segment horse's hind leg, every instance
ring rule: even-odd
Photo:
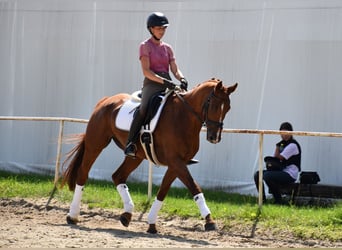
[[[127,187],[126,181],[131,172],[136,169],[139,165],[141,163],[142,159],[137,158],[133,159],[129,157],[125,157],[125,160],[115,172],[112,176],[112,179],[123,202],[124,209],[124,213],[121,214],[120,219],[121,224],[127,228],[131,220],[134,207],[134,204],[129,192],[128,185]]]
[[[88,179],[88,175],[92,165],[98,156],[101,152],[108,144],[111,140],[102,140],[102,144],[96,143],[89,138],[86,138],[85,142],[83,158],[80,166],[77,172],[76,183],[73,197],[72,201],[70,205],[69,213],[67,215],[67,224],[77,224],[79,215],[84,186]]]
[[[68,224],[77,224],[78,222],[78,217],[80,213],[80,209],[81,201],[83,193],[83,187],[85,186],[81,186],[76,184],[72,201],[70,205],[69,212],[66,219]]]

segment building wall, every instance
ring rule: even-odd
[[[146,28],[146,17],[153,11],[160,11],[166,14],[171,24],[163,40],[173,45],[178,64],[190,83],[190,88],[212,77],[221,78],[227,86],[238,81],[238,89],[231,97],[232,107],[224,122],[224,128],[259,129],[278,129],[281,122],[290,121],[296,131],[341,132],[340,98],[342,73],[342,2],[319,0],[273,0],[153,1],[129,0],[125,1],[57,0],[0,0],[0,116],[56,116],[88,119],[97,101],[104,96],[124,92],[130,93],[140,88],[143,78],[138,57],[139,43],[150,36]],[[213,145],[206,141],[204,133],[201,137],[201,147],[196,157],[201,163],[189,167],[194,177],[202,187],[217,187],[236,192],[255,193],[252,177],[258,166],[258,135],[224,134],[221,143]],[[0,165],[8,168],[42,166],[51,169],[54,165],[58,128],[57,124],[48,123],[0,121]],[[342,140],[337,138],[295,137],[301,143],[303,152],[302,169],[319,171],[321,183],[341,184]],[[91,177],[108,179],[123,160],[123,153],[111,144],[99,157],[90,173]],[[264,136],[264,155],[273,154],[274,144],[279,140],[279,136]],[[149,163],[145,162],[131,176],[143,180],[147,180]],[[84,132],[85,124],[68,124],[65,130],[67,134]],[[154,183],[160,183],[165,168],[154,168]],[[63,152],[68,151],[72,145],[63,145]],[[174,185],[182,185],[177,181]]]

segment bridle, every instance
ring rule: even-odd
[[[203,126],[208,127],[208,125],[217,127],[220,130],[222,130],[223,126],[223,122],[221,121],[216,121],[210,120],[208,116],[209,114],[209,108],[212,98],[218,99],[219,100],[223,102],[225,101],[225,99],[219,97],[214,94],[214,90],[213,89],[207,98],[206,102],[203,104],[202,111],[202,117],[204,117],[204,119],[197,113],[194,110],[179,93],[175,91],[176,96],[184,103],[186,107],[191,113],[195,115],[195,117],[199,120],[202,125]],[[221,107],[223,105],[222,103]]]
[[[210,102],[211,102],[212,98],[214,98],[220,101],[224,102],[226,100],[224,99],[219,97],[214,94],[214,90],[213,89],[211,93],[208,97],[207,100],[204,104],[202,109],[204,112],[204,117],[205,117],[203,125],[204,126],[208,127],[208,125],[210,126],[214,126],[221,130],[222,130],[223,126],[223,123],[221,118],[220,121],[215,121],[211,120],[208,118]],[[223,108],[223,102],[221,105],[221,111]],[[222,118],[222,115],[221,116]]]

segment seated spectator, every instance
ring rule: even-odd
[[[301,169],[300,167],[301,159],[301,148],[298,142],[294,139],[292,135],[286,135],[282,134],[281,136],[282,140],[276,144],[275,152],[274,153],[274,157],[266,157],[264,158],[272,158],[279,163],[281,167],[276,169],[272,169],[272,166],[263,171],[263,179],[269,188],[269,192],[273,195],[275,205],[276,204],[283,204],[282,198],[279,189],[278,184],[287,184],[295,182]],[[293,131],[292,125],[288,121],[281,124],[279,131]],[[254,180],[258,191],[259,189],[259,170],[254,175]],[[263,201],[266,202],[265,190],[263,185]],[[268,165],[266,162],[266,166]]]

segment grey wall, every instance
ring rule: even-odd
[[[278,129],[281,122],[289,120],[297,131],[341,132],[340,100],[342,72],[342,2],[319,0],[268,0],[158,1],[129,0],[125,1],[55,0],[0,0],[0,116],[58,116],[88,119],[96,103],[101,97],[122,92],[130,93],[140,88],[143,78],[138,58],[138,44],[149,36],[145,26],[146,18],[150,12],[157,10],[166,13],[171,24],[164,39],[173,46],[179,66],[190,82],[190,88],[214,76],[223,80],[226,85],[239,82],[238,90],[231,96],[232,108],[225,120],[224,128]],[[202,187],[222,187],[231,191],[255,193],[252,175],[258,167],[258,135],[224,134],[221,143],[216,145],[209,144],[203,134],[200,150],[196,156],[200,164],[189,167],[195,178]],[[45,166],[53,169],[56,152],[57,123],[48,123],[0,121],[0,165],[10,167]],[[303,149],[302,170],[315,170],[319,172],[323,183],[341,184],[342,140],[336,138],[296,137]],[[111,174],[122,161],[123,153],[112,144],[104,151],[96,162],[91,172],[92,177],[110,179]],[[264,154],[272,154],[279,136],[264,136]],[[85,131],[85,124],[67,124],[64,133],[79,133]],[[147,181],[148,165],[146,161],[132,176]],[[154,168],[154,182],[158,184],[165,169]],[[68,151],[72,145],[63,145],[63,152]]]

